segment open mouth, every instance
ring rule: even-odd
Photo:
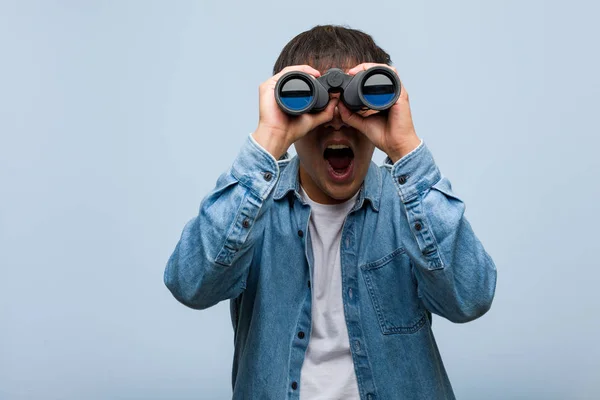
[[[331,172],[338,177],[345,177],[350,171],[353,164],[354,156],[353,150],[348,146],[341,144],[331,144],[325,149],[323,156],[331,168]]]

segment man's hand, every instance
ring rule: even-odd
[[[260,85],[259,90],[259,120],[258,127],[252,135],[255,140],[273,156],[278,159],[284,154],[293,143],[318,126],[332,120],[338,100],[330,100],[325,110],[315,114],[306,113],[295,117],[289,116],[280,109],[275,99],[274,90],[278,79],[284,74],[290,71],[301,71],[309,74],[316,78],[320,76],[320,72],[307,65],[287,67]]]
[[[338,107],[342,120],[347,124],[355,128],[368,137],[371,142],[378,148],[387,154],[394,163],[417,147],[421,142],[416,134],[413,123],[409,103],[408,94],[404,86],[401,83],[401,93],[399,99],[389,110],[387,116],[375,114],[366,116],[351,112],[342,102],[339,102]],[[348,75],[354,75],[361,71],[366,70],[374,66],[383,66],[392,69],[397,75],[397,70],[393,67],[384,64],[368,63],[364,63],[355,67],[348,71]]]

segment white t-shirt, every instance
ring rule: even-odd
[[[309,231],[314,256],[313,275],[311,282],[312,294],[312,324],[310,338],[301,371],[300,392],[300,400],[360,400],[354,367],[349,345],[349,338],[345,321],[342,297],[340,249],[342,228],[347,215],[354,205],[358,194],[341,204],[327,205],[316,203],[301,189],[301,197],[311,206],[311,214],[309,222]]]

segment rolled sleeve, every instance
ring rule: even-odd
[[[280,172],[278,164],[274,157],[263,148],[249,135],[246,142],[240,151],[232,166],[231,172],[238,182],[245,187],[263,201],[267,198],[275,186]]]
[[[496,268],[465,216],[465,204],[453,191],[449,180],[441,174],[431,153],[423,142],[417,148],[392,165],[388,158],[385,166],[390,169],[390,173],[404,210],[411,234],[403,237],[404,245],[413,262],[419,295],[428,310],[455,322],[467,322],[484,314],[490,307],[494,295],[496,278]]]
[[[441,173],[436,165],[432,154],[423,141],[418,147],[392,165],[386,160],[391,171],[391,175],[406,212],[406,217],[420,252],[419,258],[428,269],[433,270],[443,268],[444,265],[436,239],[434,229],[429,222],[429,217],[434,210],[425,208],[422,200],[442,177]]]
[[[414,200],[422,193],[428,190],[437,182],[441,179],[441,173],[436,165],[432,154],[424,142],[422,141],[418,147],[392,165],[389,157],[385,162],[391,170],[391,174],[402,201],[405,204]]]

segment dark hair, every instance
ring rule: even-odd
[[[390,65],[391,61],[389,54],[376,45],[372,37],[364,32],[346,27],[334,25],[318,25],[307,31],[300,33],[295,37],[284,47],[274,65],[273,74],[277,74],[285,67],[293,65],[307,64],[322,72],[333,67],[345,69],[366,62],[384,63]]]

